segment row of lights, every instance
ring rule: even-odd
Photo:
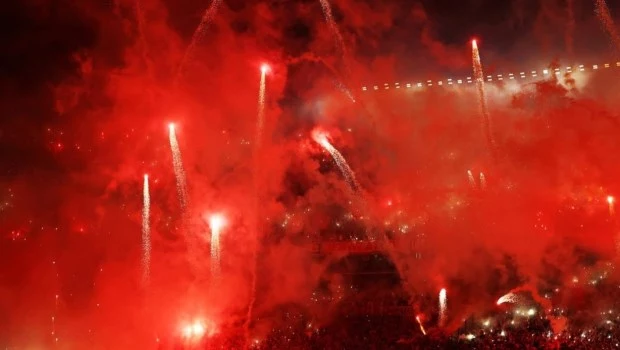
[[[379,90],[388,90],[391,88],[400,89],[401,87],[410,88],[416,87],[421,88],[425,86],[430,87],[436,85],[432,80],[428,80],[424,83],[422,82],[401,84],[397,82],[393,84],[386,83],[382,86],[376,85],[370,87],[366,86],[362,87],[362,91]],[[506,76],[502,74],[492,75],[486,75],[486,82],[501,81],[506,80],[525,79],[529,77],[534,78],[539,77],[539,72],[533,69],[531,73],[525,72],[521,72],[518,74],[510,73]],[[472,84],[475,80],[468,76],[466,79],[460,79],[454,80],[450,78],[445,81],[437,81],[436,86],[451,85]],[[560,75],[562,74],[560,67],[553,69],[545,69],[541,72],[544,77],[551,74]],[[575,69],[572,67],[566,67],[565,73],[572,73],[578,71],[583,72],[587,69],[585,65],[580,65]],[[602,67],[607,68],[613,67],[608,63],[601,65],[595,64],[590,68],[593,70],[597,70]],[[615,67],[620,67],[620,61],[615,63]]]

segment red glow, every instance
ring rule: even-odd
[[[328,136],[326,132],[322,130],[318,129],[314,129],[312,132],[312,137],[314,141],[324,146],[329,143]]]
[[[264,74],[268,73],[270,70],[271,69],[269,65],[265,63],[261,65],[261,73]]]
[[[208,220],[210,228],[214,231],[221,231],[222,228],[226,226],[227,222],[226,218],[221,214],[214,214],[210,216],[209,216]]]

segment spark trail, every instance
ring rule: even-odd
[[[620,36],[605,0],[595,0],[595,4],[596,8],[595,11],[601,23],[607,32],[616,50],[620,50]]]
[[[417,316],[416,317],[416,321],[418,322],[420,330],[423,334],[424,335],[426,336],[427,334],[424,326],[423,325],[423,324],[419,315]]]
[[[358,192],[361,188],[356,179],[353,171],[348,164],[345,159],[342,155],[329,141],[326,135],[322,131],[315,130],[312,135],[313,139],[327,151],[331,155],[346,181],[354,192]]]
[[[468,170],[467,172],[468,178],[468,182],[470,186],[472,189],[476,189],[477,188],[475,180],[472,172],[470,171],[472,170]]]
[[[483,190],[485,190],[487,186],[487,182],[484,173],[481,172],[479,176],[480,180],[480,188]]]
[[[574,2],[574,0],[567,0],[567,23],[565,31],[565,42],[566,48],[569,58],[573,59],[574,49],[574,37],[573,39],[575,28]]]
[[[496,303],[497,305],[501,305],[505,303],[518,303],[520,299],[520,297],[516,294],[512,292],[510,292],[499,298]]]
[[[440,327],[444,325],[446,320],[447,314],[447,292],[445,288],[442,288],[439,293],[439,325]]]
[[[220,278],[221,274],[221,249],[220,242],[221,232],[226,223],[225,219],[222,215],[216,214],[209,217],[209,224],[211,231],[211,247],[210,251],[211,263],[211,273],[212,281],[218,282]]]
[[[261,66],[261,73],[259,89],[258,104],[257,120],[256,141],[256,149],[258,149],[262,143],[262,137],[264,125],[265,104],[266,86],[266,76],[269,71],[269,66],[265,64]]]
[[[473,70],[479,99],[479,103],[482,119],[482,125],[488,149],[492,156],[495,158],[495,142],[493,137],[490,116],[488,110],[487,101],[484,83],[484,75],[481,61],[479,51],[476,40],[472,40],[472,54]]]
[[[258,175],[260,168],[260,152],[262,144],[264,124],[266,85],[266,76],[270,69],[266,63],[261,66],[261,73],[259,90],[255,146],[254,151],[254,181],[255,219],[256,223],[255,234],[252,251],[252,276],[250,298],[244,325],[245,339],[245,348],[247,349],[250,345],[250,327],[253,316],[253,311],[256,300],[256,290],[258,262],[258,244],[261,233],[259,220],[260,216],[259,213],[260,199]]]
[[[143,194],[142,226],[142,280],[144,284],[148,283],[150,276],[151,250],[150,209],[150,204],[149,181],[148,175],[144,175]]]
[[[181,209],[184,214],[187,206],[187,187],[185,171],[183,165],[180,148],[176,137],[175,128],[175,124],[169,124],[169,137],[173,163],[173,167],[176,179],[177,189]]]
[[[345,78],[348,80],[351,76],[351,71],[349,63],[348,54],[342,35],[333,17],[331,6],[328,0],[320,0],[320,2],[326,23],[327,23],[335,39],[337,48],[342,58],[345,70]],[[335,85],[346,95],[350,98],[352,102],[355,102],[355,99],[349,87],[339,82]]]
[[[175,77],[174,84],[176,85],[181,77],[185,66],[187,61],[191,59],[193,54],[196,47],[202,40],[206,34],[206,30],[212,22],[220,6],[221,6],[222,0],[213,0],[208,8],[204,12],[200,22],[193,34],[190,43],[187,48],[177,70]]]

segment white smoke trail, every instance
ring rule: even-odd
[[[142,280],[144,284],[148,283],[150,276],[151,252],[150,206],[149,180],[148,175],[144,175],[143,194],[142,226]]]
[[[177,190],[181,208],[184,214],[187,206],[187,186],[185,172],[183,165],[180,148],[176,137],[175,128],[174,124],[169,124],[169,137],[173,163],[173,167],[175,175],[177,186]]]

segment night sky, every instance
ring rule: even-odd
[[[480,127],[475,89],[450,91],[435,87],[411,97],[394,91],[362,93],[360,87],[471,76],[471,39],[478,37],[485,74],[519,72],[559,65],[615,63],[618,50],[595,14],[594,0],[565,0],[332,0],[332,12],[342,43],[324,17],[319,0],[290,1],[225,0],[191,46],[193,33],[210,1],[166,0],[26,0],[7,2],[0,13],[0,315],[0,346],[50,346],[53,314],[60,339],[68,349],[117,342],[115,348],[136,348],[173,329],[190,310],[214,310],[211,317],[228,324],[238,320],[249,299],[253,243],[259,242],[257,314],[266,313],[279,304],[306,300],[327,266],[343,256],[314,259],[307,246],[312,237],[363,236],[369,231],[423,233],[431,259],[416,268],[404,260],[413,290],[434,293],[445,284],[462,287],[463,299],[455,302],[454,320],[515,287],[510,278],[494,288],[467,284],[507,269],[501,261],[511,255],[523,280],[534,283],[549,264],[560,269],[561,280],[572,278],[586,251],[597,257],[597,264],[611,257],[616,222],[607,210],[606,196],[619,193],[620,154],[616,71],[577,79],[577,87],[554,80],[522,88],[487,87],[489,106],[502,157],[490,160]],[[324,129],[356,173],[369,217],[339,225],[351,210],[351,193],[329,154],[309,136],[315,128]],[[208,213],[223,211],[230,221],[222,242],[224,280],[216,292],[209,287]],[[140,286],[142,179],[146,172],[151,178],[152,276],[150,287]],[[179,208],[168,136],[170,122],[175,122],[188,181],[190,204],[186,214]],[[253,162],[260,67],[268,62],[264,142],[257,163]],[[466,178],[469,169],[487,174],[489,192],[472,192]],[[260,190],[258,212],[251,193],[258,182]],[[415,239],[397,238],[394,244],[398,250]],[[620,13],[620,3],[608,1],[612,15]],[[255,329],[263,333],[273,325],[267,321]],[[315,315],[327,324],[329,315]]]

